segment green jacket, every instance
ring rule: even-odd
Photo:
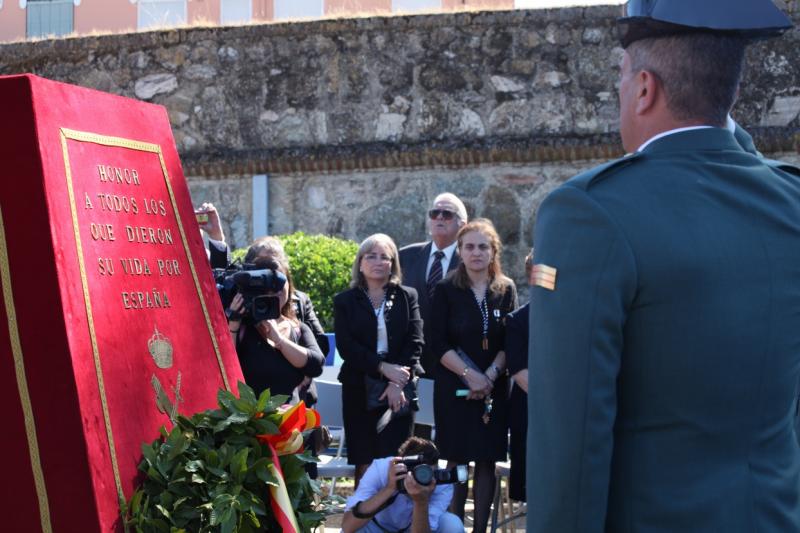
[[[528,531],[553,533],[632,532],[800,532],[800,450],[793,425],[800,374],[800,169],[763,159],[745,151],[727,129],[711,128],[672,134],[651,143],[643,151],[580,174],[552,193],[540,207],[535,228],[535,263],[556,269],[554,291],[537,285],[531,290],[531,325],[529,353]]]

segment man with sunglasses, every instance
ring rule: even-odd
[[[619,89],[621,138],[628,156],[578,175],[554,191],[539,208],[535,230],[535,263],[531,277],[528,455],[527,471],[528,531],[568,533],[627,532],[692,532],[761,533],[800,531],[800,449],[793,424],[800,369],[800,168],[762,158],[743,148],[725,124],[739,87],[746,46],[753,39],[775,36],[791,27],[791,21],[768,0],[631,0],[619,25],[624,51]]]
[[[429,336],[427,327],[433,293],[436,283],[458,266],[460,260],[456,247],[456,236],[459,228],[467,222],[467,211],[462,201],[454,194],[446,192],[437,196],[427,214],[429,232],[431,237],[430,241],[411,244],[400,249],[399,253],[404,285],[413,287],[418,291],[420,311],[425,325],[425,334],[426,346],[423,352],[421,363],[425,371],[424,377],[433,378],[437,359],[429,351]]]

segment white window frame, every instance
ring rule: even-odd
[[[183,21],[178,23],[178,25],[188,23],[188,0],[137,0],[137,29],[143,30],[157,26],[142,26],[142,11],[143,5],[148,4],[171,3],[181,1],[183,9],[182,16]]]
[[[247,19],[243,20],[240,19],[236,20],[226,21],[226,17],[225,8],[226,4],[232,0],[220,0],[220,24],[227,24],[229,23],[234,24],[238,23],[251,22],[253,19],[253,9],[252,0],[247,0]]]
[[[274,0],[274,20],[298,19],[305,18],[320,18],[324,16],[324,0]],[[319,5],[319,10],[315,10],[314,14],[284,14],[285,6],[290,5],[288,6],[313,2]]]

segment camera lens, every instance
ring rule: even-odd
[[[430,465],[422,464],[415,467],[412,472],[414,479],[420,484],[426,486],[432,482],[434,475],[433,469]]]

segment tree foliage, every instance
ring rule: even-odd
[[[326,331],[333,331],[333,296],[349,287],[352,265],[358,249],[358,244],[353,241],[322,235],[308,235],[302,232],[297,232],[292,234],[276,236],[282,243],[289,258],[295,287],[309,294],[319,319]],[[243,259],[246,252],[246,248],[233,251],[233,259]]]

